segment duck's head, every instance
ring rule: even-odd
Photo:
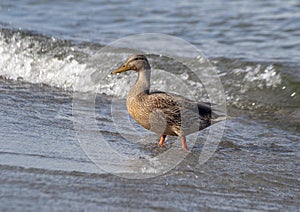
[[[126,61],[120,68],[111,72],[113,74],[115,74],[127,71],[132,70],[139,72],[141,70],[149,70],[150,68],[149,62],[148,62],[147,58],[143,55],[131,55]]]

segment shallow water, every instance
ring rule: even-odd
[[[59,210],[66,207],[76,210],[86,209],[93,210],[98,208],[119,210],[123,208],[134,209],[162,210],[223,209],[287,210],[297,210],[299,194],[299,134],[286,131],[268,124],[252,120],[246,117],[241,117],[229,120],[224,135],[218,149],[206,164],[200,165],[198,161],[203,145],[200,137],[186,159],[178,166],[164,175],[144,180],[133,180],[117,177],[101,170],[91,162],[79,145],[76,136],[72,121],[72,94],[49,87],[4,81],[2,84],[1,107],[6,109],[1,111],[2,122],[1,129],[1,187],[2,209],[19,209],[23,207],[34,210],[39,209],[50,209]],[[104,114],[99,114],[98,121],[101,122],[100,132],[110,138],[112,142],[125,152],[128,145],[133,149],[127,151],[138,150],[145,155],[156,155],[158,150],[154,142],[159,136],[151,135],[149,140],[144,143],[124,143],[113,128],[108,128],[112,123],[108,115],[104,121]],[[99,104],[98,111],[103,107],[109,107],[110,98],[102,96]],[[4,90],[8,83],[11,88]]]
[[[0,170],[0,186],[1,210],[145,210],[149,211],[160,210],[182,211],[199,210],[299,210],[300,172],[299,168],[300,144],[299,124],[300,116],[299,27],[299,3],[295,1],[265,3],[260,1],[240,2],[231,1],[199,4],[195,1],[174,4],[167,1],[146,3],[138,1],[127,3],[112,1],[95,2],[91,1],[45,1],[41,2],[25,1],[20,2],[2,1],[0,5],[0,99]],[[166,148],[161,149],[156,146],[159,137],[141,128],[129,118],[125,106],[125,97],[135,78],[134,72],[112,77],[107,73],[119,65],[132,51],[127,49],[115,49],[103,53],[102,46],[124,36],[143,32],[159,32],[177,36],[191,42],[207,56],[216,69],[224,88],[229,117],[223,136],[211,158],[204,164],[199,163],[209,131],[218,130],[218,124],[188,137],[190,152],[186,155],[180,150],[180,142],[175,138],[168,139]],[[201,83],[193,73],[177,61],[160,55],[148,54],[153,71],[152,76],[152,88],[192,96],[197,100],[205,101],[209,98]],[[160,172],[182,156],[182,162],[170,170]],[[101,143],[101,139],[118,153],[118,157]],[[175,151],[169,157],[158,158],[168,151]],[[195,145],[190,145],[195,137]]]

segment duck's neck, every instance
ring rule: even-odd
[[[138,78],[135,84],[131,89],[127,97],[127,105],[128,107],[133,98],[140,94],[149,94],[150,86],[151,71],[150,68],[148,69],[143,69],[138,71]]]

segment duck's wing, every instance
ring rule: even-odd
[[[147,101],[153,108],[162,110],[165,114],[167,114],[171,117],[180,119],[180,115],[181,113],[185,114],[188,112],[189,116],[194,116],[202,118],[210,118],[211,116],[211,107],[209,104],[205,103],[198,103],[194,101],[188,99],[179,95],[169,93],[161,92],[152,92],[148,97]]]
[[[188,134],[203,129],[207,127],[211,124],[211,109],[209,104],[203,103],[198,103],[194,101],[188,99],[179,95],[161,92],[152,92],[147,97],[147,102],[148,106],[151,105],[151,110],[154,111],[159,110],[163,113],[168,124],[170,126],[177,131],[177,134],[183,134],[181,133]]]
[[[179,102],[174,97],[174,95],[163,92],[151,92],[147,97],[147,105],[153,109],[154,110],[162,110],[169,118],[174,119],[179,118],[180,120],[180,112],[181,106]]]
[[[209,126],[213,123],[225,120],[227,116],[221,116],[213,111],[212,110],[212,106],[210,103],[202,102],[196,102],[188,99],[179,95],[169,93],[161,92],[151,92],[147,97],[147,106],[151,107],[152,112],[156,110],[161,110],[165,116],[167,123],[171,126],[179,127],[188,134],[190,132],[195,132],[197,128],[200,130],[205,128]]]
[[[197,105],[199,112],[200,115],[207,115],[211,113],[211,103],[207,102],[198,102],[191,100],[179,95],[171,93],[167,93],[158,91],[155,92],[151,92],[149,96],[149,98],[156,101],[157,102],[161,101],[165,103],[164,106],[171,105],[176,105],[180,104],[180,106],[186,108],[186,109],[190,108],[194,108],[196,104]],[[165,101],[166,99],[166,103]]]

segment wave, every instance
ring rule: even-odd
[[[5,79],[9,79],[23,81],[36,84],[44,84],[60,88],[69,91],[88,92],[101,93],[114,96],[125,97],[130,87],[136,79],[129,74],[125,74],[121,76],[110,76],[110,71],[117,67],[131,52],[125,49],[113,50],[106,52],[101,51],[102,45],[91,43],[75,43],[26,31],[6,29],[0,29],[0,76]],[[250,110],[254,108],[269,107],[285,107],[283,106],[296,107],[299,103],[299,78],[291,75],[293,67],[283,64],[277,64],[265,62],[245,61],[227,58],[214,58],[210,60],[216,68],[223,84],[228,103],[237,108]],[[149,59],[153,64],[153,75],[152,80],[153,88],[157,90],[172,90],[179,93],[183,93],[194,88],[203,86],[203,85],[193,78],[192,74],[185,70],[185,67],[163,58],[154,56]],[[171,66],[176,67],[177,72],[166,74],[164,70],[170,69]],[[200,93],[195,98],[200,98],[206,93]],[[181,81],[185,82],[187,86],[182,86]],[[162,63],[157,61],[162,59]]]

